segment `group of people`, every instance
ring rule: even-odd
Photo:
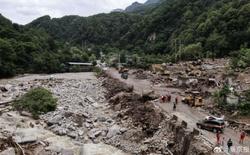
[[[225,144],[225,138],[224,136],[221,140],[221,134],[218,132],[216,135],[217,141],[217,145],[221,145],[224,146]],[[245,136],[246,138],[246,133],[243,131],[240,133],[239,144],[243,144],[244,142]],[[231,152],[231,147],[233,146],[233,142],[231,138],[229,138],[227,142],[228,152]]]
[[[164,96],[165,95],[161,96],[161,102],[163,103],[167,102],[171,102],[171,100],[172,96],[170,95],[166,95]],[[173,110],[177,110],[176,109],[178,102],[178,97],[175,97],[175,102],[173,104]]]
[[[221,133],[218,132],[216,135],[217,141],[217,145],[220,145],[225,146],[225,137],[222,137],[222,140],[221,137]],[[164,96],[165,95],[161,96],[161,99],[160,99],[162,103],[166,103],[166,102],[170,103],[171,101],[172,96],[170,95],[166,95]],[[231,147],[233,146],[233,142],[231,138],[228,139],[226,144],[228,148],[228,152],[231,152]],[[244,142],[245,136],[246,138],[246,134],[243,130],[240,135],[239,144],[243,144]],[[175,97],[175,101],[173,103],[173,110],[175,111],[177,107],[178,101],[178,97]]]

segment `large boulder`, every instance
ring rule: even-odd
[[[107,138],[111,138],[119,134],[121,134],[121,129],[118,125],[114,125],[108,130],[107,137]]]
[[[11,147],[12,148],[9,148],[1,152],[0,151],[0,155],[16,155],[15,150],[15,149]]]

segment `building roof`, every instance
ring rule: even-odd
[[[93,64],[92,63],[88,63],[78,62],[68,62],[69,65],[75,65],[88,66],[92,66]]]

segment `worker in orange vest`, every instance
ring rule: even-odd
[[[176,97],[175,100],[176,106],[178,103],[178,97]]]
[[[246,134],[243,130],[240,135],[240,139],[239,143],[242,144],[243,144],[244,140],[246,136]]]

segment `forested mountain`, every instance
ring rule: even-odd
[[[144,13],[138,12],[129,13],[123,12],[115,12],[107,14],[100,14],[88,17],[72,16],[68,16],[52,19],[48,16],[44,16],[35,20],[29,24],[24,26],[15,25],[0,15],[0,45],[1,55],[0,59],[1,71],[1,75],[6,74],[3,67],[15,65],[20,70],[50,70],[46,68],[40,69],[39,67],[48,65],[49,64],[39,65],[36,64],[42,63],[46,58],[56,58],[54,63],[61,65],[67,60],[74,60],[76,61],[89,60],[88,58],[93,52],[97,57],[100,50],[107,54],[119,52],[139,55],[146,63],[151,62],[190,60],[206,57],[218,57],[233,56],[240,59],[234,61],[237,66],[250,66],[250,50],[246,50],[250,47],[250,0],[164,0],[159,6],[152,8],[147,8]],[[62,51],[67,52],[66,57],[62,56]],[[50,69],[52,72],[59,69]],[[151,3],[155,0],[144,3]],[[8,61],[15,58],[17,58],[13,61]],[[240,52],[242,56],[238,56]]]
[[[48,35],[44,32],[32,29],[33,28],[27,29],[24,27],[17,24],[12,24],[12,22],[0,15],[0,52],[1,53],[0,60],[0,77],[3,76],[13,75],[17,72],[21,72],[25,71],[25,72],[33,70],[43,70],[42,66],[43,67],[47,67],[43,69],[49,70],[47,65],[43,66],[41,65],[46,64],[45,60],[41,59],[44,58],[48,59],[55,54],[54,50],[57,49],[53,39]],[[53,61],[52,59],[47,61]]]
[[[109,44],[121,49],[132,50],[137,50],[138,52],[155,53],[159,53],[163,54],[180,51],[179,48],[184,48],[192,44],[201,45],[203,53],[197,53],[202,55],[205,53],[209,55],[214,55],[220,57],[228,54],[232,51],[239,50],[241,46],[249,47],[250,33],[250,2],[246,0],[168,0],[155,9],[152,10],[143,16],[134,14],[124,13],[120,13],[102,14],[85,18],[76,16],[68,16],[57,19],[49,19],[49,17],[42,17],[29,24],[29,27],[39,28],[43,28],[50,34],[57,39],[61,39],[65,41],[81,44],[82,41],[100,45]]]
[[[4,17],[0,13],[0,78],[14,75],[17,73],[30,73],[28,72],[36,73],[44,73],[61,72],[65,71],[65,62],[72,61],[88,61],[89,57],[87,52],[82,51],[75,47],[71,47],[71,45],[67,44],[64,45],[60,43],[53,38],[43,30],[39,29],[29,28],[13,23],[9,20]]]
[[[147,5],[156,4],[161,2],[162,1],[164,0],[148,0],[143,4]]]
[[[219,57],[227,55],[232,51],[239,50],[241,46],[249,47],[250,33],[250,2],[247,0],[237,0],[233,1],[229,0],[168,0],[165,5],[161,5],[158,9],[144,18],[141,22],[134,25],[133,26],[123,39],[133,45],[149,53],[152,52],[166,53],[173,52],[182,51],[175,48],[185,47],[191,44],[200,44],[204,53],[213,54]],[[155,39],[153,41],[149,41],[151,35],[155,35]]]
[[[133,12],[138,10],[144,5],[141,3],[135,2],[129,6],[124,10],[127,12]]]
[[[126,7],[126,9],[124,10],[120,9],[116,9],[112,12],[121,12],[132,13],[136,13],[145,14],[146,11],[147,13],[147,11],[156,7],[166,0],[148,0],[144,3],[135,2],[130,5],[131,6]]]
[[[130,29],[130,26],[133,25],[139,21],[141,17],[140,15],[132,15],[124,13],[112,13],[108,14],[100,14],[88,17],[72,16],[67,16],[60,18],[54,18],[52,19],[48,16],[44,16],[35,20],[25,27],[32,28],[37,28],[35,29],[43,28],[52,36],[57,40],[63,41],[67,41],[71,43],[81,45],[83,42],[88,44],[101,45],[106,44],[115,43],[120,40],[120,37],[125,35]]]

